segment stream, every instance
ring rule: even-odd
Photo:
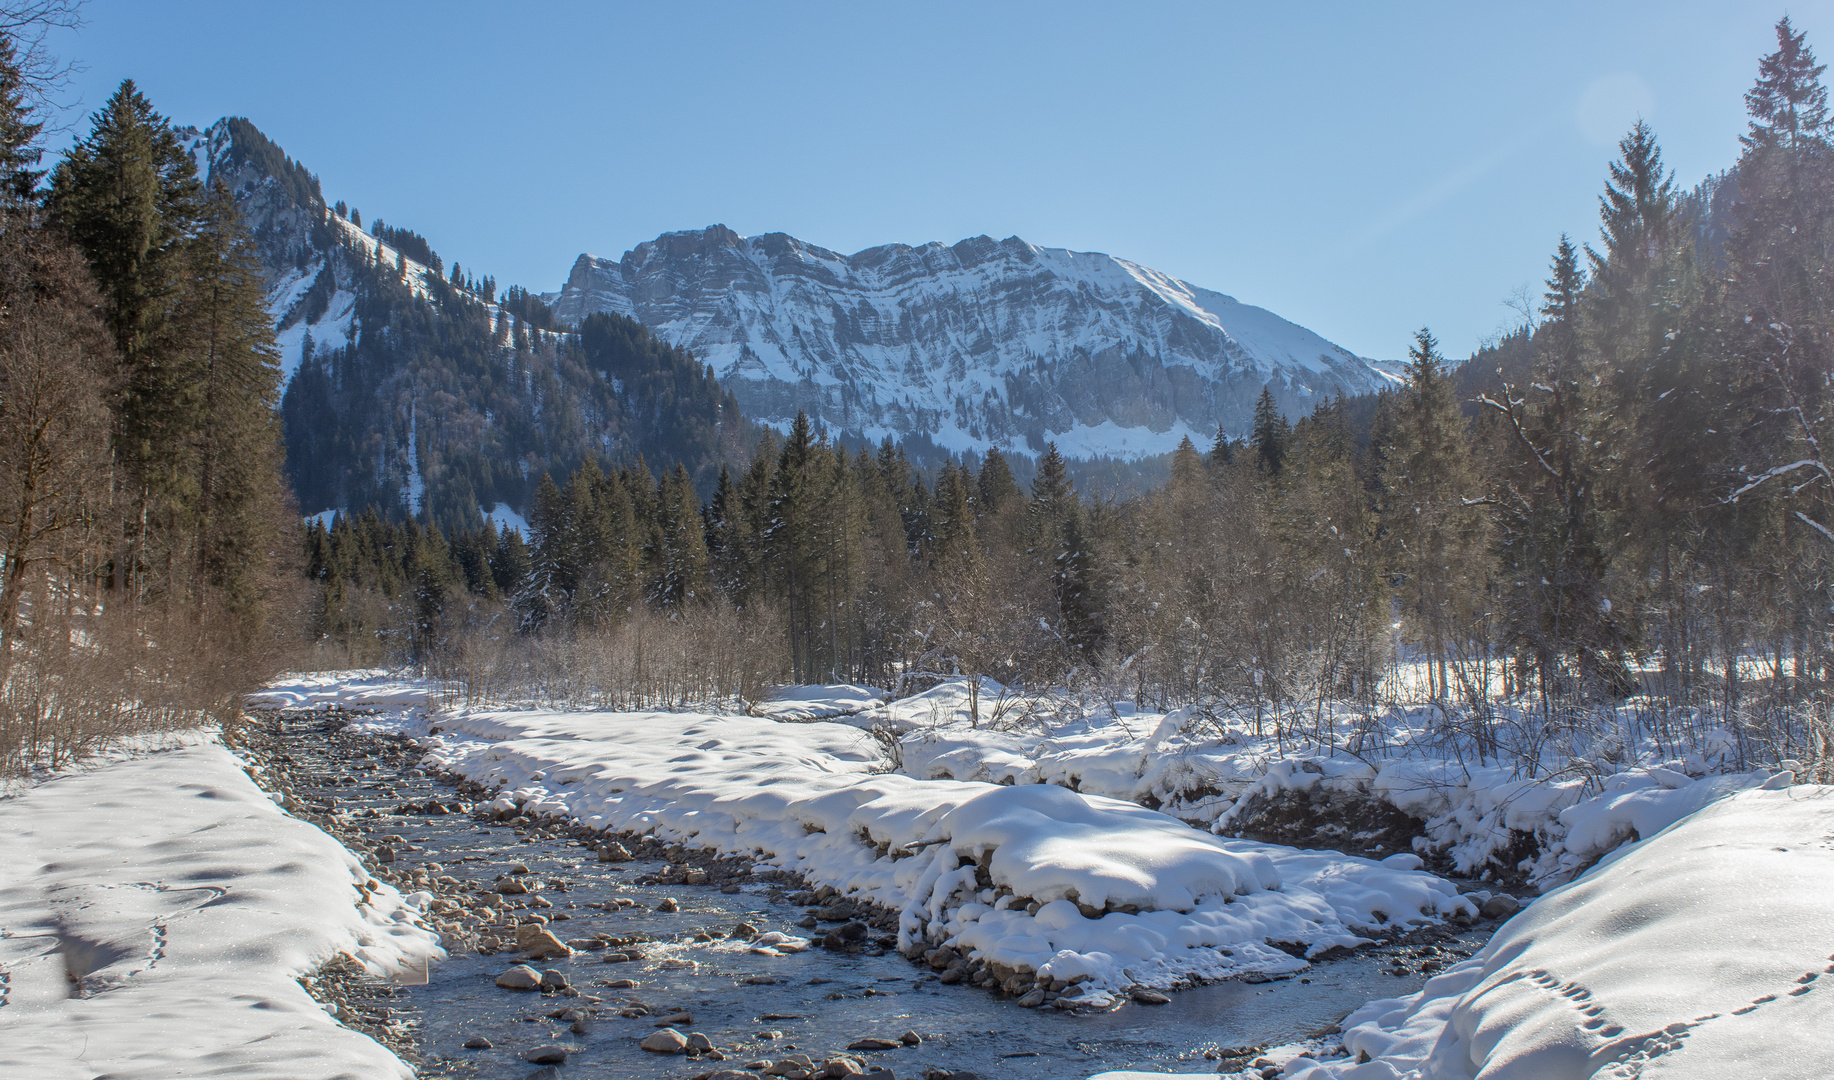
[[[483,955],[473,939],[450,942],[448,960],[386,995],[397,1047],[427,1076],[524,1079],[538,1070],[524,1053],[542,1045],[566,1048],[566,1063],[545,1076],[679,1080],[803,1053],[819,1065],[862,1038],[896,1043],[909,1031],[919,1043],[850,1055],[901,1080],[968,1072],[985,1079],[1080,1078],[1115,1068],[1206,1074],[1247,1068],[1263,1048],[1327,1034],[1346,1013],[1372,999],[1414,992],[1435,971],[1481,948],[1489,927],[1435,929],[1314,966],[1296,976],[1227,981],[1178,991],[1162,1006],[1131,1003],[1103,1013],[1021,1008],[1011,999],[962,985],[943,985],[929,968],[867,942],[864,951],[843,953],[816,948],[774,956],[752,952],[749,935],[727,936],[739,925],[819,939],[826,930],[800,927],[812,908],[789,901],[797,886],[768,881],[735,885],[655,884],[669,869],[657,858],[605,863],[569,830],[526,821],[494,822],[469,813],[397,813],[408,804],[470,804],[475,798],[415,767],[420,753],[402,738],[347,732],[338,713],[264,713],[236,743],[246,758],[262,766],[261,781],[287,791],[289,809],[332,830],[380,876],[411,892],[418,867],[442,897],[493,896],[496,881],[522,863],[535,892],[493,900],[511,921],[539,913],[561,940],[598,939],[572,957],[531,963],[562,975],[574,993],[531,993],[498,988],[495,977],[522,960],[513,950]],[[638,1047],[669,1016],[679,1032],[704,1034],[725,1060],[656,1054]]]

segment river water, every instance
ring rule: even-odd
[[[940,985],[932,972],[894,952],[851,955],[816,949],[779,956],[758,955],[725,934],[739,923],[810,937],[798,924],[808,909],[786,902],[781,888],[751,884],[732,894],[711,886],[640,884],[664,866],[652,859],[605,865],[576,840],[460,814],[427,817],[392,813],[402,803],[463,798],[452,786],[412,768],[401,770],[375,758],[351,764],[349,735],[332,741],[327,724],[290,725],[295,794],[330,801],[372,838],[392,845],[398,871],[429,862],[457,880],[489,883],[520,862],[534,879],[564,881],[565,890],[547,890],[549,927],[562,940],[597,937],[647,938],[631,962],[603,963],[607,949],[533,965],[562,972],[579,997],[500,990],[493,979],[519,959],[513,954],[456,953],[395,999],[414,1010],[422,1075],[522,1079],[536,1069],[522,1054],[535,1046],[560,1045],[570,1050],[562,1077],[680,1078],[801,1052],[820,1062],[856,1040],[918,1033],[920,1045],[856,1055],[907,1080],[936,1069],[972,1072],[983,1078],[1078,1078],[1125,1067],[1202,1074],[1244,1066],[1243,1051],[1323,1035],[1348,1012],[1374,998],[1411,993],[1434,971],[1480,948],[1486,933],[1475,929],[1369,948],[1290,977],[1264,982],[1229,981],[1175,992],[1169,1005],[1133,1004],[1091,1015],[1022,1007],[980,989]],[[691,1013],[676,1029],[704,1034],[727,1058],[717,1063],[645,1052],[638,1045],[666,1015]],[[567,1008],[585,1017],[583,1034],[572,1030],[571,1018],[548,1017]],[[462,1044],[481,1035],[493,1048],[468,1050]],[[675,898],[679,912],[655,911],[665,898]],[[634,979],[634,988],[605,985]]]

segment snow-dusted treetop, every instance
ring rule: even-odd
[[[746,238],[723,226],[667,234],[614,260],[580,255],[562,291],[546,297],[568,323],[603,310],[630,316],[711,364],[753,418],[781,425],[802,408],[833,430],[869,437],[914,437],[953,450],[993,446],[1034,455],[1051,439],[1069,456],[1133,458],[1170,451],[1185,434],[1204,446],[1219,423],[1232,434],[1245,434],[1254,401],[1266,385],[1288,411],[1304,410],[1323,397],[1374,390],[1392,380],[1384,369],[1273,313],[1122,259],[981,236],[950,244],[887,245],[844,256],[779,233]]]

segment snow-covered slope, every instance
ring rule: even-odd
[[[887,245],[846,257],[779,233],[746,238],[721,225],[701,231],[664,234],[615,260],[580,255],[561,293],[549,295],[563,321],[575,322],[594,312],[623,313],[711,364],[751,417],[780,425],[804,409],[831,429],[863,436],[927,439],[951,451],[992,446],[1033,455],[1052,439],[1069,456],[1134,458],[1168,452],[1186,435],[1205,445],[1219,423],[1232,434],[1246,433],[1255,400],[1266,385],[1289,413],[1307,409],[1320,398],[1373,390],[1393,381],[1388,371],[1272,313],[1112,256],[975,237],[956,244]]]

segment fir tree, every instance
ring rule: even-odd
[[[1278,476],[1284,466],[1291,433],[1290,426],[1276,404],[1269,386],[1265,386],[1254,407],[1252,437],[1256,454],[1256,463],[1262,471],[1271,476]]]

